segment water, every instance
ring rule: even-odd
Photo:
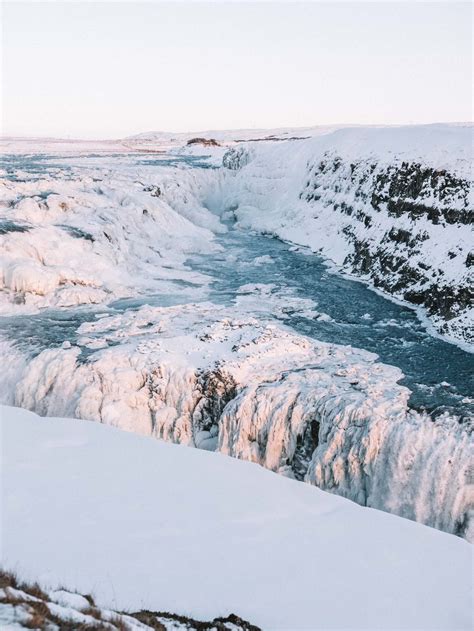
[[[24,155],[11,155],[1,156],[0,163],[0,167],[6,172],[2,177],[9,180],[21,182],[25,181],[24,174],[28,173],[28,180],[34,180],[47,175],[52,175],[60,170],[63,176],[69,173],[70,169],[69,165],[63,163],[60,157],[53,161],[50,156],[38,154]]]
[[[363,284],[330,271],[322,258],[294,248],[278,239],[242,231],[229,223],[227,233],[216,237],[223,250],[210,255],[191,257],[187,263],[189,267],[213,278],[204,299],[231,306],[241,296],[240,287],[249,284],[271,285],[269,305],[273,297],[281,303],[287,300],[289,307],[275,316],[296,331],[322,341],[354,346],[377,353],[382,361],[399,367],[406,374],[402,382],[412,391],[410,404],[417,409],[429,411],[434,417],[445,412],[465,418],[474,415],[474,402],[469,398],[474,396],[474,356],[461,349],[429,334],[413,309],[395,303],[372,291]],[[78,325],[103,314],[122,312],[127,309],[135,309],[145,304],[165,306],[187,302],[181,291],[175,295],[150,295],[116,301],[107,307],[66,310],[48,310],[36,315],[0,318],[0,333],[16,341],[24,349],[35,353],[43,349],[60,346],[64,340],[75,341]],[[12,160],[17,168],[43,174],[58,164],[28,157],[26,161]],[[309,317],[296,306],[291,295],[300,299],[309,299],[315,302],[317,311],[326,314],[329,318]],[[152,165],[174,164],[177,159],[135,157],[136,163]],[[178,162],[200,168],[206,164],[192,158],[180,158]]]
[[[313,299],[317,304],[317,310],[331,316],[331,321],[304,317],[297,313],[287,312],[284,322],[298,332],[323,341],[362,348],[378,354],[382,361],[400,367],[406,376],[402,382],[413,392],[409,403],[418,409],[425,409],[436,415],[446,411],[466,417],[474,413],[473,402],[464,400],[474,394],[474,356],[458,347],[430,335],[413,309],[390,301],[361,283],[332,272],[320,256],[297,250],[277,239],[232,229],[218,240],[226,248],[224,253],[191,259],[192,267],[215,277],[210,296],[214,302],[232,303],[240,286],[250,283],[275,284],[276,291],[292,289],[297,297]],[[271,257],[271,262],[260,265],[249,264],[255,257]]]
[[[25,181],[25,174],[28,174],[28,181],[33,180],[50,175],[54,175],[60,172],[62,177],[67,176],[72,177],[71,162],[87,160],[90,165],[94,167],[94,162],[103,164],[106,160],[111,164],[124,159],[128,162],[138,166],[157,167],[165,166],[170,167],[188,167],[208,169],[217,168],[206,160],[206,156],[187,156],[177,155],[133,153],[129,154],[96,154],[82,154],[73,158],[59,155],[52,157],[46,154],[10,155],[4,155],[0,157],[0,167],[5,170],[4,178],[20,182]],[[43,193],[45,197],[49,193]]]

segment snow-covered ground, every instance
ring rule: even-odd
[[[132,152],[159,153],[182,149],[189,141],[197,138],[214,139],[221,147],[226,148],[244,142],[255,140],[281,141],[296,137],[301,138],[308,138],[331,132],[341,126],[325,126],[297,128],[213,130],[190,132],[146,132],[116,140],[94,140],[53,138],[15,137],[0,137],[0,154],[20,155],[41,153],[50,155],[61,154],[78,155],[123,153]],[[202,156],[202,145],[197,144],[194,146]],[[212,147],[212,152],[215,153],[216,148]],[[191,152],[194,147],[190,146]]]
[[[73,155],[82,154],[86,155],[96,153],[105,154],[122,153],[128,150],[127,146],[120,140],[92,140],[51,138],[9,137],[0,137],[0,154],[14,155],[35,154],[41,153],[50,154],[69,154]]]
[[[194,132],[175,133],[163,132],[146,132],[129,137],[123,140],[128,146],[136,149],[167,150],[181,148],[194,139],[211,139],[224,147],[234,146],[244,142],[257,141],[279,142],[293,138],[310,138],[332,132],[341,127],[334,125],[320,125],[322,126],[291,128],[259,129],[213,130]],[[199,147],[199,143],[194,146]]]
[[[469,629],[471,624],[472,604],[471,548],[465,541],[433,529],[368,508],[238,460],[132,435],[95,423],[57,419],[43,419],[23,410],[3,407],[0,412],[2,432],[2,563],[26,580],[36,580],[51,590],[66,588],[94,594],[99,605],[122,610],[166,610],[205,619],[233,612],[265,629]]]

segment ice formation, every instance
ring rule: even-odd
[[[48,307],[64,307],[109,302],[115,298],[135,295],[140,293],[180,291],[180,283],[200,287],[207,279],[187,269],[183,262],[190,253],[210,251],[216,247],[213,243],[214,231],[222,229],[217,219],[198,201],[212,173],[202,172],[198,176],[189,169],[180,171],[176,181],[176,169],[160,169],[160,187],[151,174],[144,169],[122,174],[103,169],[87,174],[82,171],[74,176],[68,169],[61,169],[55,175],[23,180],[3,178],[0,190],[0,313],[25,313]]]
[[[44,350],[29,362],[19,362],[11,372],[10,402],[45,416],[71,416],[93,420],[149,436],[211,450],[254,462],[279,473],[295,477],[366,505],[386,510],[468,538],[472,537],[472,487],[468,478],[473,443],[467,428],[450,418],[436,420],[407,408],[409,390],[397,384],[402,371],[378,362],[376,355],[349,347],[325,344],[297,334],[269,319],[211,303],[201,303],[162,308],[146,307],[85,323],[79,329],[78,346]]]

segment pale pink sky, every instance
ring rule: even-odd
[[[471,83],[472,8],[469,2],[411,2],[328,2],[284,3],[112,2],[6,2],[3,7],[3,69],[2,90],[4,134],[98,137],[117,137],[152,129],[176,131],[208,129],[317,125],[331,123],[400,123],[471,120],[472,116]]]

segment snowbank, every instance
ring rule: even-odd
[[[245,462],[127,434],[95,423],[55,419],[41,419],[23,410],[2,407],[2,564],[19,572],[26,580],[39,579],[41,583],[95,594],[99,606],[175,611],[206,619],[232,611],[266,629],[469,629],[471,618],[471,549],[463,540],[391,515],[362,507],[344,499],[269,472]]]

